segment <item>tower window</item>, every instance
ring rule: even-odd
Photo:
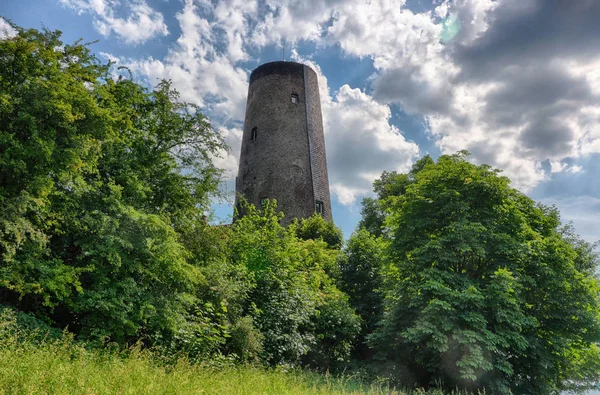
[[[257,127],[253,127],[251,131],[251,133],[250,140],[252,141],[256,140],[257,136],[257,131],[258,133]]]
[[[322,216],[324,213],[324,205],[322,201],[317,200],[316,203],[316,213]]]
[[[296,104],[300,103],[299,102],[299,98],[297,94],[292,94],[291,97],[291,103]]]

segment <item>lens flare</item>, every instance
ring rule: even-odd
[[[445,44],[452,40],[458,33],[461,29],[461,24],[456,14],[450,14],[443,20],[442,25],[442,31],[440,37],[440,41]]]

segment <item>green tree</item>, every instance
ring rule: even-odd
[[[557,211],[536,203],[508,185],[509,180],[487,165],[476,166],[467,162],[465,151],[455,155],[443,156],[435,163],[428,161],[410,174],[404,190],[390,194],[384,201],[388,211],[385,224],[389,231],[391,265],[385,275],[386,307],[381,326],[369,339],[377,352],[377,366],[383,374],[395,377],[406,385],[412,383],[425,386],[440,382],[448,388],[486,389],[495,393],[538,394],[551,393],[573,385],[584,386],[594,379],[592,370],[600,361],[597,345],[600,339],[599,281],[592,273],[598,262],[587,244],[562,232]]]
[[[386,211],[388,208],[388,202],[390,197],[403,195],[407,186],[413,181],[416,174],[427,165],[433,163],[433,159],[428,155],[416,161],[408,174],[400,174],[395,171],[390,172],[384,171],[379,179],[375,180],[373,186],[373,190],[376,194],[376,198],[364,198],[362,201],[361,219],[357,229],[364,228],[373,235],[378,236],[382,236],[384,229],[384,223],[386,216]]]
[[[0,221],[0,303],[12,305],[88,338],[113,340],[122,343],[144,340],[167,343],[195,321],[204,326],[206,315],[200,320],[193,318],[198,305],[196,290],[205,280],[181,238],[201,227],[202,210],[208,207],[210,195],[216,193],[219,173],[210,160],[225,145],[196,107],[181,102],[166,80],[151,91],[127,78],[112,79],[111,65],[101,64],[91,53],[87,45],[61,43],[60,32],[27,30],[15,26],[18,35],[0,40]]]
[[[336,362],[346,360],[359,329],[359,320],[347,301],[347,296],[337,289],[333,279],[327,274],[327,268],[335,267],[340,251],[331,248],[322,240],[302,240],[297,237],[296,224],[285,228],[279,224],[283,214],[277,214],[275,203],[267,203],[261,211],[252,206],[242,207],[246,214],[234,222],[230,248],[230,265],[245,267],[251,282],[244,313],[253,317],[254,325],[260,332],[264,340],[261,358],[269,364],[298,364],[303,362],[314,367],[328,369]]]
[[[361,333],[357,342],[355,352],[358,359],[365,360],[371,357],[372,352],[365,342],[366,336],[375,330],[382,317],[383,309],[383,294],[379,291],[383,284],[385,244],[381,237],[375,237],[363,227],[354,233],[348,241],[344,251],[345,257],[340,264],[340,288],[348,294],[350,302],[362,320],[362,326]]]
[[[296,226],[297,237],[304,240],[323,240],[331,249],[341,249],[343,245],[344,241],[343,235],[341,229],[335,226],[334,222],[326,221],[321,215],[316,214],[309,218],[301,219],[299,223]]]

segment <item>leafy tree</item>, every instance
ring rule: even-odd
[[[364,228],[372,234],[376,236],[382,236],[384,228],[384,222],[386,217],[387,203],[391,196],[399,196],[404,194],[407,186],[413,181],[416,174],[427,165],[433,163],[432,159],[428,154],[422,158],[416,161],[408,174],[400,174],[395,171],[390,172],[386,171],[382,173],[381,178],[374,181],[373,190],[376,194],[377,198],[364,198],[362,202],[362,217],[357,228]]]
[[[317,314],[311,318],[312,330],[315,334],[315,343],[302,360],[304,365],[324,371],[335,372],[342,372],[350,365],[353,349],[360,331],[361,320],[349,302],[347,295],[330,283],[322,288],[320,295]]]
[[[362,207],[361,212],[361,219],[357,227],[359,229],[364,229],[376,237],[382,236],[383,230],[383,226],[385,219],[385,215],[380,205],[381,200],[373,198],[367,197],[362,199],[361,203]]]
[[[296,226],[297,237],[304,240],[323,240],[331,249],[341,249],[344,241],[341,229],[335,226],[334,222],[326,221],[321,215],[316,214],[309,218],[301,219],[300,222]]]
[[[391,266],[385,275],[386,307],[381,326],[369,339],[377,352],[377,364],[382,374],[393,376],[406,385],[412,383],[425,386],[440,382],[448,388],[486,389],[495,393],[537,394],[550,393],[575,385],[584,386],[594,379],[592,372],[600,360],[597,344],[600,340],[599,281],[592,273],[598,262],[587,244],[562,232],[557,211],[538,204],[509,186],[509,180],[487,165],[476,166],[467,162],[465,151],[455,155],[440,157],[437,163],[426,162],[408,176],[408,183],[403,190],[392,192],[383,202],[388,209],[385,225],[389,230]]]
[[[207,314],[198,314],[197,289],[205,280],[181,238],[200,229],[203,209],[208,207],[210,194],[216,193],[219,173],[210,160],[225,145],[196,107],[181,102],[166,80],[151,91],[127,78],[113,79],[110,65],[101,64],[90,52],[88,46],[77,43],[68,46],[60,41],[60,32],[27,30],[15,26],[18,35],[0,40],[0,221],[0,303],[11,305],[92,339],[109,339],[123,344],[142,339],[165,344],[175,340],[174,336],[195,323],[205,327]]]
[[[353,341],[359,329],[358,318],[349,304],[346,296],[337,289],[332,278],[327,273],[325,269],[336,265],[339,252],[330,248],[322,240],[302,240],[298,238],[296,226],[284,227],[280,225],[281,213],[277,215],[275,203],[268,203],[261,211],[250,205],[243,208],[246,214],[234,223],[230,247],[230,264],[243,266],[247,271],[252,283],[246,302],[245,313],[253,317],[254,325],[263,336],[262,360],[270,364],[297,364],[303,361],[311,366],[326,369],[336,362],[347,358]]]
[[[379,237],[375,237],[362,227],[355,232],[349,240],[345,249],[345,259],[341,261],[340,267],[341,289],[348,294],[350,302],[362,320],[362,330],[356,345],[356,357],[362,360],[370,359],[372,352],[365,343],[366,336],[375,330],[382,317],[383,309],[383,296],[380,290],[383,284],[384,259],[385,247],[384,241]]]

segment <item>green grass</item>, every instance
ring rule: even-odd
[[[181,359],[174,365],[166,366],[156,363],[156,359],[150,352],[132,349],[125,353],[118,353],[104,349],[89,349],[68,337],[40,339],[39,333],[20,329],[14,318],[0,313],[0,394],[356,394],[360,393],[375,394],[406,394],[406,392],[393,390],[385,386],[367,385],[350,377],[342,378],[300,370],[278,370],[249,366],[227,366],[218,368],[204,365],[192,365]],[[442,391],[432,391],[427,394],[442,394]],[[414,391],[423,395],[425,391]]]
[[[126,357],[105,351],[87,350],[81,346],[68,341],[33,343],[9,342],[5,339],[0,350],[0,393],[13,394],[74,394],[78,393],[95,394],[185,394],[197,393],[218,394],[290,394],[395,393],[384,387],[366,386],[350,379],[345,379],[296,370],[290,372],[270,370],[254,367],[226,367],[218,369],[200,365],[191,365],[182,360],[170,368],[154,364],[152,356],[148,353],[132,350]]]

